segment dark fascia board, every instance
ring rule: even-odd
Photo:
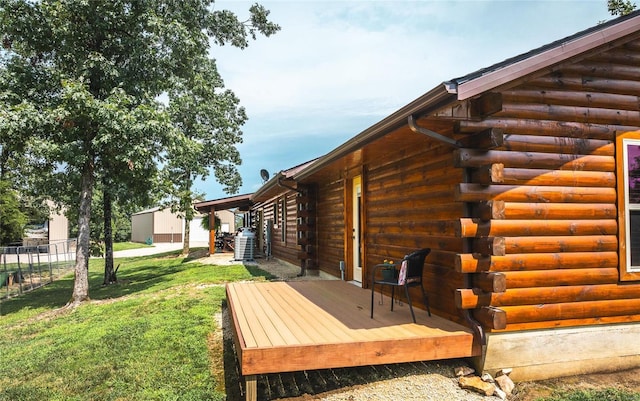
[[[286,191],[287,189],[281,186],[280,182],[284,180],[290,180],[293,176],[314,163],[318,158],[311,160],[277,173],[253,194],[251,198],[253,202],[264,202],[275,195],[272,194]]]
[[[640,10],[603,23],[530,51],[459,78],[452,79],[449,84],[452,88],[456,88],[459,100],[468,99],[496,88],[500,86],[576,56],[640,31]]]
[[[203,213],[205,212],[209,212],[212,208],[216,210],[222,210],[240,208],[238,209],[248,208],[252,203],[251,198],[252,194],[242,194],[244,195],[239,195],[200,202],[194,204],[194,208],[199,212]]]
[[[272,191],[278,186],[278,180],[284,178],[285,174],[281,171],[273,175],[265,184],[264,184],[255,192],[252,194],[251,199],[254,203],[267,201],[271,196]]]

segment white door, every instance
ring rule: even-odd
[[[361,175],[353,178],[352,195],[353,202],[352,209],[353,216],[352,220],[353,224],[352,230],[353,246],[353,280],[358,283],[362,284],[362,268],[361,235],[361,206],[362,190]]]

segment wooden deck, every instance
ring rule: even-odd
[[[312,281],[231,283],[227,285],[227,297],[241,372],[247,379],[247,399],[253,399],[251,393],[255,393],[255,375],[262,374],[431,360],[466,357],[478,355],[480,351],[474,344],[472,332],[467,328],[436,316],[428,317],[426,311],[416,309],[417,324],[412,323],[408,305],[395,305],[393,313],[389,309],[391,300],[385,296],[384,305],[379,305],[380,294],[376,293],[374,319],[370,318],[370,291],[339,280],[310,280]]]

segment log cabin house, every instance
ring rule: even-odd
[[[250,196],[252,223],[262,232],[269,229],[272,256],[299,265],[303,274],[328,274],[367,287],[367,273],[384,259],[399,260],[412,250],[430,247],[425,275],[432,313],[471,328],[483,351],[474,361],[482,372],[512,367],[514,380],[536,379],[640,366],[640,198],[635,187],[640,174],[640,12],[635,12],[438,86],[318,159],[277,174]]]

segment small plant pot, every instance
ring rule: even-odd
[[[392,281],[397,277],[397,273],[395,269],[389,268],[391,269],[383,269],[382,272],[382,277],[384,281]]]

